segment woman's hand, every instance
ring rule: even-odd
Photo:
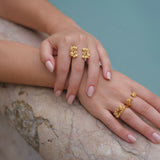
[[[63,90],[68,76],[69,76],[69,85],[67,89],[67,93],[66,98],[68,99],[68,103],[72,103],[76,96],[79,88],[84,70],[85,62],[82,58],[82,48],[88,48],[90,52],[90,57],[87,61],[88,65],[88,74],[86,86],[86,90],[88,97],[92,97],[96,89],[100,67],[99,62],[101,62],[103,70],[103,78],[110,80],[111,78],[111,68],[110,61],[107,54],[105,50],[99,41],[94,37],[80,28],[80,27],[75,24],[69,24],[65,24],[57,26],[54,34],[47,39],[42,42],[40,49],[40,54],[41,60],[49,71],[53,72],[55,65],[55,60],[53,56],[57,56],[56,73],[56,80],[54,88],[55,96],[59,96]],[[70,55],[70,50],[71,46],[77,46],[77,51],[78,57],[72,59]],[[70,75],[68,75],[70,70],[71,66],[71,70]]]
[[[91,114],[100,120],[109,128],[116,134],[127,142],[132,143],[136,141],[135,136],[128,130],[120,124],[118,120],[112,114],[119,106],[125,104],[127,98],[132,98],[131,107],[126,108],[122,114],[121,113],[120,119],[142,134],[154,143],[160,143],[160,134],[149,125],[142,120],[138,115],[141,115],[153,124],[159,129],[160,127],[160,98],[144,87],[130,79],[124,75],[118,72],[113,70],[112,73],[112,81],[105,81],[100,74],[96,92],[91,99],[84,95],[85,90],[86,80],[87,75],[85,73],[78,93],[78,97],[80,101]],[[132,92],[136,92],[137,96],[133,98],[130,96]]]

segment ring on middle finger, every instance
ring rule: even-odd
[[[133,99],[131,98],[127,98],[126,102],[126,106],[129,107],[131,106],[131,103]]]
[[[90,57],[90,52],[88,48],[82,48],[82,60],[83,58],[86,62],[86,59],[89,59]]]
[[[130,107],[131,105],[131,103],[133,99],[131,98],[127,98],[126,103],[126,107]],[[136,92],[132,92],[131,95],[132,97],[136,97]]]

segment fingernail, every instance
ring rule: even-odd
[[[51,62],[49,61],[48,60],[45,64],[47,69],[51,72],[53,72],[54,68]]]
[[[73,100],[75,99],[75,95],[70,95],[68,99],[68,103],[71,104],[72,104]]]
[[[128,138],[132,143],[136,142],[136,138],[134,136],[130,135],[128,135]]]
[[[94,86],[90,86],[88,90],[88,93],[87,93],[90,98],[93,94],[94,92]]]
[[[60,96],[61,94],[61,90],[57,90],[55,93],[56,97]]]
[[[159,143],[160,143],[160,135],[156,134],[158,133],[153,133],[152,136],[155,141]]]
[[[111,73],[109,72],[107,72],[106,76],[108,77],[106,78],[110,80],[111,78]]]

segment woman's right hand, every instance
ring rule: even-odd
[[[85,94],[85,87],[87,75],[85,71],[78,95],[79,100],[88,111],[94,116],[101,121],[116,134],[120,137],[126,141],[130,143],[134,143],[136,141],[136,137],[128,130],[119,123],[118,119],[115,118],[112,113],[117,109],[119,105],[125,104],[127,98],[132,98],[131,107],[126,108],[122,114],[121,113],[120,119],[149,139],[151,141],[154,143],[160,143],[160,134],[154,129],[140,118],[138,115],[139,114],[145,118],[149,121],[159,129],[160,127],[160,98],[144,87],[134,81],[130,79],[126,76],[118,72],[113,70],[112,73],[112,81],[105,81],[102,76],[102,74],[99,75],[99,79],[96,92],[92,98],[88,98]],[[136,92],[137,96],[133,98],[130,96],[132,92]]]
[[[56,28],[56,33],[55,33],[46,39],[41,43],[40,52],[41,61],[46,67],[52,73],[55,65],[56,69],[56,80],[54,88],[55,96],[59,96],[62,92],[69,76],[69,85],[68,85],[66,97],[69,103],[71,104],[77,95],[85,67],[85,58],[81,56],[88,51],[90,52],[90,56],[87,60],[88,66],[88,76],[86,86],[86,93],[90,98],[95,93],[100,69],[99,62],[101,62],[103,71],[103,75],[104,79],[109,80],[111,79],[111,66],[109,58],[105,50],[102,45],[95,37],[83,30],[75,24],[74,25],[70,23],[68,24],[66,23]],[[73,52],[70,51],[73,46],[75,46],[77,57],[71,57]],[[56,65],[53,55],[57,57]],[[87,48],[87,50],[83,50]]]

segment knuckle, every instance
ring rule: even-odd
[[[69,85],[68,89],[69,93],[76,95],[78,88],[79,87],[75,84],[69,84]]]
[[[103,115],[102,120],[108,127],[111,127],[113,123],[112,121],[113,121],[112,117],[110,116],[104,116]]]
[[[92,76],[88,78],[88,84],[91,85],[96,86],[97,82],[98,79],[96,75],[92,75]]]
[[[127,133],[126,134],[126,129],[125,129],[121,126],[115,126],[116,132],[118,133],[123,137],[125,137]]]
[[[63,66],[59,66],[59,70],[61,74],[61,72],[64,73],[68,72],[68,71],[67,67]]]
[[[65,35],[64,37],[64,41],[63,39],[64,43],[71,43],[72,39],[72,36],[68,35]]]
[[[95,42],[94,38],[91,36],[87,36],[87,40],[91,43]]]
[[[143,106],[141,111],[144,115],[148,115],[150,113],[151,109],[152,108],[147,105],[146,105],[144,106]]]
[[[79,34],[78,39],[79,40],[83,41],[84,39],[85,41],[86,37],[84,34]]]
[[[98,43],[97,46],[98,51],[103,53],[104,51],[105,53],[105,50],[101,44],[102,43]]]
[[[124,112],[121,116],[123,120],[127,121],[125,122],[129,122],[133,119],[133,115],[132,112],[128,112],[126,113]],[[125,110],[127,110],[126,108]]]
[[[84,67],[81,65],[77,65],[74,67],[77,72],[83,72]]]
[[[141,130],[144,131],[145,131],[145,133],[149,135],[151,133],[152,129],[150,126],[145,123],[142,125],[142,126]]]
[[[96,85],[98,80],[98,72],[93,73],[95,74],[90,74],[88,78],[88,83],[91,84]]]

